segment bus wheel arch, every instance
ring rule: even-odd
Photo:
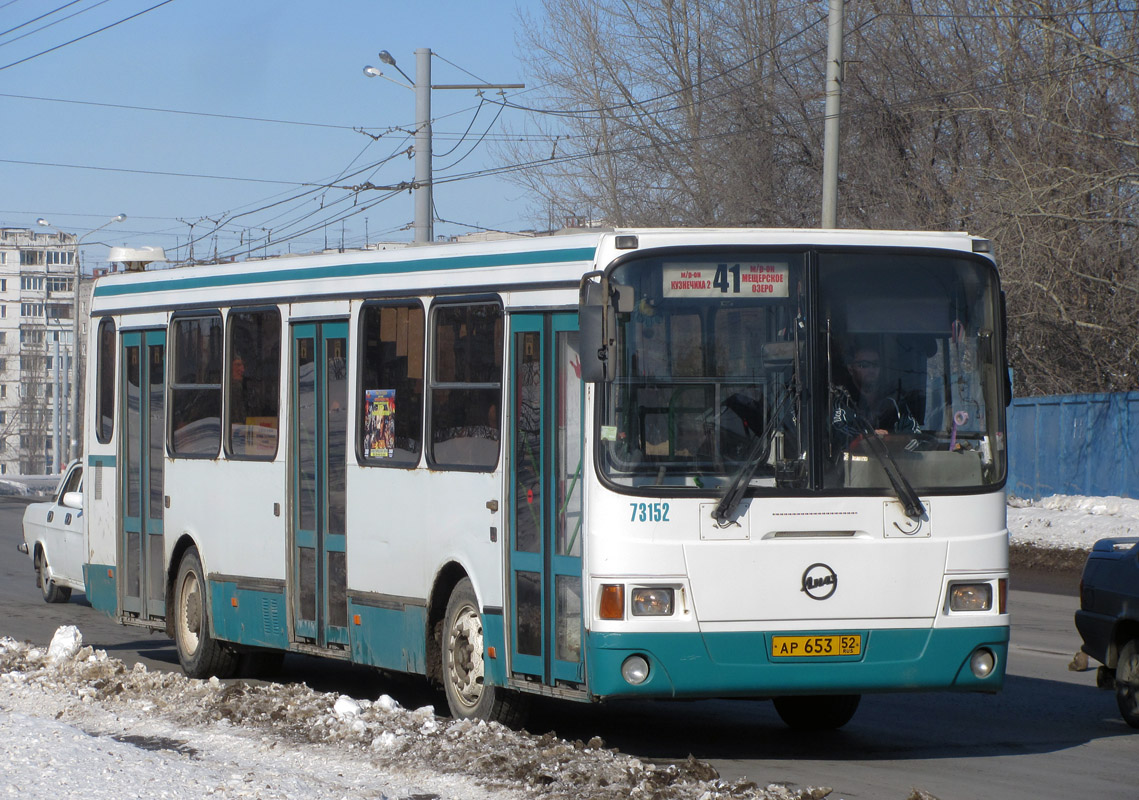
[[[443,686],[442,661],[442,650],[444,618],[449,601],[456,585],[462,580],[469,579],[466,571],[458,562],[451,561],[444,565],[436,575],[427,607],[426,652],[426,676],[437,685]]]
[[[183,550],[177,562],[177,573],[172,585],[172,605],[168,606],[167,627],[172,629],[179,661],[185,674],[190,678],[229,677],[236,673],[239,663],[238,654],[225,644],[212,636],[208,585],[197,548],[192,546]]]
[[[175,588],[177,576],[184,554],[191,548],[197,550],[197,542],[187,533],[183,533],[174,546],[167,567],[167,572],[165,582],[165,607],[167,611],[165,621],[165,632],[171,639],[175,638],[174,624],[175,618]]]
[[[471,580],[465,576],[452,587],[440,626],[440,655],[437,661],[450,714],[457,719],[473,719],[499,722],[510,727],[517,727],[523,725],[530,706],[530,696],[485,681],[483,622],[483,613]]]

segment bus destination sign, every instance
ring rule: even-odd
[[[735,261],[721,263],[697,262],[691,263],[667,262],[663,263],[663,296],[677,298],[707,298],[745,296],[756,298],[788,298],[788,265],[784,263],[742,262]]]

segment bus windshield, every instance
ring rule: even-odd
[[[615,267],[609,280],[633,295],[632,311],[617,314],[614,378],[607,386],[599,422],[602,473],[612,484],[631,487],[678,487],[719,492],[744,478],[748,490],[800,493],[815,491],[887,493],[908,482],[916,491],[980,488],[1004,479],[1002,358],[1000,353],[999,290],[992,262],[960,254],[876,252],[698,252],[637,257]]]

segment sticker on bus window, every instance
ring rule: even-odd
[[[364,391],[367,411],[365,419],[365,436],[364,449],[368,458],[391,458],[395,456],[394,435],[395,390],[379,389]]]
[[[694,263],[667,262],[662,265],[663,297],[684,298],[748,297],[760,299],[767,298],[785,298],[789,296],[789,268],[787,263],[734,261],[728,261],[721,263],[698,262]]]

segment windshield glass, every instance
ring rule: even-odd
[[[994,271],[983,261],[941,256],[823,254],[819,266],[820,310],[818,332],[826,360],[828,411],[824,428],[827,434],[825,488],[878,488],[890,485],[882,465],[867,446],[867,436],[881,437],[905,478],[917,488],[970,487],[996,483],[1004,477],[1002,382],[998,382],[999,342],[997,291]]]
[[[749,491],[894,491],[881,448],[868,448],[866,436],[880,437],[898,470],[916,490],[979,487],[1001,481],[1004,475],[1003,416],[996,276],[990,262],[964,257],[883,253],[697,252],[635,258],[615,267],[609,280],[632,297],[631,311],[617,315],[612,381],[604,386],[599,432],[602,471],[614,484],[632,487],[683,487],[721,494],[734,492],[733,479]]]
[[[611,280],[633,290],[633,312],[618,315],[616,379],[609,384],[609,398],[601,430],[606,474],[617,483],[634,486],[661,485],[713,488],[725,485],[747,457],[754,438],[767,433],[772,445],[751,474],[751,484],[772,486],[791,453],[791,464],[800,463],[800,417],[794,389],[796,337],[805,335],[805,328],[798,329],[803,292],[803,254],[766,254],[723,253],[682,255],[633,261],[616,268]]]

